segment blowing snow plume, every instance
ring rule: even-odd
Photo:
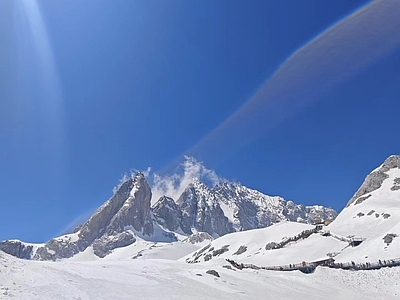
[[[219,161],[243,147],[311,103],[322,99],[321,95],[333,87],[343,83],[379,61],[400,48],[400,1],[374,1],[341,20],[310,41],[291,55],[267,81],[263,83],[257,91],[243,106],[209,134],[186,152],[190,155],[200,156],[207,161],[211,160]]]
[[[194,157],[185,156],[182,164],[180,164],[180,168],[175,174],[162,176],[155,173],[152,175],[153,179],[152,190],[152,204],[156,202],[160,197],[165,195],[174,199],[176,201],[179,197],[188,186],[192,182],[194,178],[201,180],[213,186],[214,186],[224,179],[218,176],[214,170],[207,169],[203,164],[204,163],[197,161]]]

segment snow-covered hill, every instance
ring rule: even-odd
[[[357,252],[350,256],[358,260],[384,259],[396,257],[400,257],[400,155],[394,155],[386,159],[384,163],[369,174],[362,185],[335,220],[328,226],[331,231],[346,237],[351,237],[365,239],[360,246],[357,247]],[[337,258],[344,261],[349,258],[348,254],[344,253]]]

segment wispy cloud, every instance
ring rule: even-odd
[[[217,175],[215,171],[205,167],[203,163],[198,161],[194,157],[185,156],[184,160],[176,174],[162,176],[154,173],[148,177],[152,180],[152,203],[155,203],[160,197],[165,195],[174,199],[177,200],[182,193],[192,181],[195,178],[201,180],[207,184],[214,186],[225,179]]]

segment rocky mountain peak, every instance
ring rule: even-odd
[[[153,235],[153,226],[150,209],[152,193],[149,184],[142,173],[137,173],[133,178],[133,186],[128,197],[115,215],[111,219],[106,229],[107,234],[112,234],[116,232],[118,233],[124,231],[126,227],[132,226],[136,231],[146,235]]]
[[[383,169],[387,170],[395,168],[400,168],[400,155],[390,155],[385,161],[382,166]]]
[[[364,200],[365,195],[380,188],[385,180],[389,178],[388,172],[392,169],[400,168],[400,155],[391,155],[385,160],[383,164],[371,172],[365,179],[361,186],[347,204],[346,207],[349,207],[351,204],[359,202]],[[360,197],[362,199],[359,201]]]
[[[182,221],[182,213],[180,209],[176,203],[171,197],[163,196],[153,205],[152,210],[153,214],[159,224],[165,228],[172,231],[176,231],[180,229],[186,233],[190,233],[190,228],[183,230]]]
[[[384,240],[385,236],[394,234],[399,235],[400,231],[399,223],[400,217],[399,203],[400,201],[400,155],[392,155],[385,160],[380,166],[367,175],[364,181],[358,190],[338,216],[329,226],[337,233],[345,236],[350,234],[365,238],[374,238],[378,241]],[[380,247],[380,243],[376,242],[376,244],[370,247],[376,248]]]
[[[124,230],[129,228],[142,235],[151,235],[154,233],[152,215],[150,210],[151,192],[150,187],[142,173],[137,173],[121,183],[115,191],[111,198],[102,205],[94,212],[86,223],[71,237],[66,236],[50,240],[42,247],[37,250],[34,259],[43,260],[52,260],[70,257],[92,245],[95,253],[98,257],[103,257],[113,249],[131,244],[136,240],[132,234]]]
[[[337,214],[332,209],[316,206],[297,205],[278,196],[267,196],[258,191],[250,189],[238,183],[222,182],[212,189],[195,177],[176,201],[169,197],[163,196],[151,207],[151,200],[152,194],[151,189],[143,173],[136,173],[118,186],[112,196],[94,212],[88,220],[72,234],[52,239],[33,253],[31,248],[22,249],[18,244],[7,242],[0,244],[0,249],[4,249],[20,257],[29,257],[33,255],[33,259],[44,260],[52,260],[71,257],[91,246],[96,256],[103,257],[110,253],[113,249],[126,246],[135,242],[137,237],[150,240],[161,237],[166,241],[176,240],[174,232],[181,234],[190,235],[202,232],[204,234],[196,236],[196,240],[208,235],[215,238],[232,232],[265,227],[284,220],[312,223],[316,219],[334,218]]]

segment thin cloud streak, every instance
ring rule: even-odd
[[[321,96],[332,88],[345,82],[400,48],[400,5],[400,1],[374,1],[341,20],[323,32],[291,55],[280,67],[257,91],[244,105],[215,129],[185,153],[189,155],[205,158],[209,161],[219,162],[261,136],[283,121],[313,102],[321,100]]]

